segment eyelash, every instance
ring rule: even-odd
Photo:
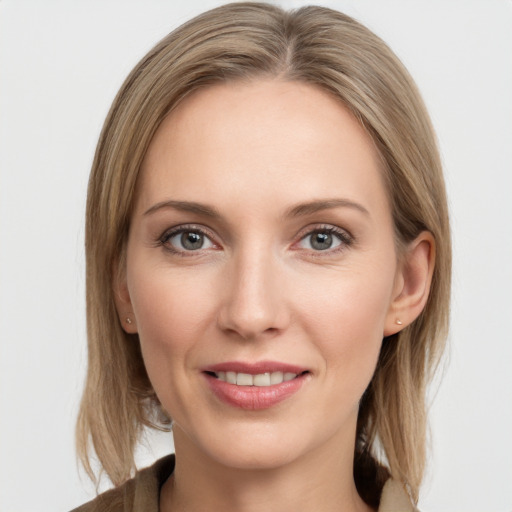
[[[353,236],[347,231],[332,225],[320,225],[313,228],[306,228],[299,236],[299,242],[296,242],[292,245],[296,245],[309,237],[319,233],[333,235],[339,240],[340,245],[333,249],[317,250],[309,250],[310,254],[316,257],[321,257],[324,255],[332,255],[343,251],[352,246],[355,240]],[[183,233],[194,233],[202,235],[209,240],[213,245],[217,245],[213,240],[212,234],[201,227],[197,225],[183,225],[166,231],[158,238],[157,245],[174,254],[183,257],[197,256],[202,249],[195,250],[183,250],[177,249],[168,243],[171,238]]]
[[[194,251],[178,250],[168,243],[171,238],[184,233],[194,233],[199,234],[212,241],[212,245],[216,245],[212,240],[213,238],[212,234],[201,227],[196,225],[184,225],[165,231],[160,237],[157,244],[173,254],[184,257],[196,256],[201,250]]]
[[[299,236],[299,243],[307,238],[317,234],[327,234],[332,235],[338,239],[340,243],[340,245],[336,247],[323,250],[309,250],[310,254],[314,257],[322,257],[325,255],[330,255],[337,254],[351,247],[355,241],[353,236],[347,231],[332,225],[319,225],[312,228],[306,228]]]

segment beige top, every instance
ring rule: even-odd
[[[98,496],[93,500],[75,509],[70,512],[159,512],[159,502],[160,488],[174,470],[174,455],[170,455],[156,461],[153,465],[138,472],[134,478],[122,485]],[[412,504],[402,485],[391,479],[384,485],[378,512],[418,512]]]

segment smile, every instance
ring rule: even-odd
[[[210,390],[217,399],[230,406],[247,410],[257,410],[268,409],[294,396],[311,377],[310,371],[298,366],[275,362],[244,363],[240,362],[227,362],[203,368],[203,374]]]
[[[276,371],[274,372],[267,372],[254,375],[247,373],[239,373],[232,371],[220,371],[214,373],[217,378],[222,381],[239,386],[247,386],[266,387],[283,383],[296,378],[298,374],[297,373]]]

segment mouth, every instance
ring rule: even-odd
[[[308,373],[308,371],[304,371],[299,373],[278,371],[253,374],[241,372],[229,371],[207,372],[207,374],[220,380],[221,381],[239,386],[268,387],[281,384],[290,381]]]
[[[229,362],[211,366],[202,370],[210,389],[216,397],[224,403],[234,407],[250,410],[256,410],[267,409],[295,395],[309,379],[311,375],[310,371],[300,367],[287,364],[270,362],[250,363]]]

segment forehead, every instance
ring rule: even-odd
[[[367,195],[369,203],[385,196],[379,155],[371,139],[364,128],[340,101],[316,87],[308,84],[275,80],[261,80],[248,83],[230,83],[213,86],[195,93],[186,99],[163,121],[151,143],[143,164],[139,193],[140,203],[146,206],[170,194],[184,200],[205,201],[209,202],[213,199],[224,200],[243,197],[247,204],[263,197],[283,203],[336,195]]]

